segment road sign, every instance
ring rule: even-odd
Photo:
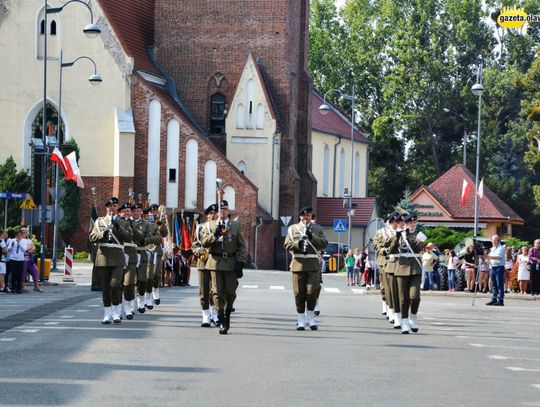
[[[64,196],[66,191],[65,188],[58,188],[58,200],[59,200]],[[49,187],[48,190],[53,200],[56,200],[55,193],[55,188],[51,187]]]
[[[21,209],[36,209],[36,205],[34,201],[31,196],[24,200],[20,206]]]
[[[289,223],[292,217],[290,216],[281,216],[280,218],[284,226],[288,226]]]
[[[21,199],[25,199],[30,196],[28,193],[20,193],[4,192],[0,192],[0,198],[8,198]]]
[[[346,232],[347,228],[347,221],[344,219],[334,219],[334,232],[340,233],[345,232]]]

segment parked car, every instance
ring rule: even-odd
[[[325,267],[323,272],[336,272],[344,266],[344,258],[348,251],[348,245],[336,242],[329,242],[326,248],[322,250],[322,256],[325,261]],[[335,268],[330,265],[335,261]],[[338,263],[338,256],[339,258],[339,266]],[[333,258],[335,260],[329,260]]]

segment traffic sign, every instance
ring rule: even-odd
[[[31,196],[24,200],[20,206],[21,209],[36,209],[36,205],[34,201]]]
[[[340,233],[345,232],[346,232],[347,226],[347,221],[344,219],[334,219],[334,232]]]
[[[8,198],[21,199],[25,199],[30,196],[28,193],[20,193],[4,192],[0,192],[0,198]]]
[[[284,226],[288,226],[289,223],[292,217],[290,216],[281,216],[280,218]]]
[[[58,188],[58,200],[62,199],[62,198],[65,194],[66,190],[65,188]],[[56,200],[55,188],[51,187],[49,187],[48,190],[53,200]]]

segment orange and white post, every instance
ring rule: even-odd
[[[64,263],[64,269],[63,282],[74,282],[72,270],[73,266],[73,248],[69,246],[65,248]]]

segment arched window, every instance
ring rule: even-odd
[[[195,209],[197,206],[197,186],[199,177],[198,172],[198,144],[196,140],[190,139],[186,144],[185,167],[185,192],[184,205],[185,209]]]
[[[236,128],[240,129],[244,129],[245,125],[245,109],[243,104],[239,103],[237,107],[237,109]]]
[[[257,106],[256,121],[256,129],[263,129],[264,125],[264,115],[265,117],[264,107],[260,102]]]
[[[167,125],[167,183],[166,192],[166,207],[171,208],[178,208],[178,183],[179,149],[180,129],[179,122],[173,118]]]
[[[57,33],[57,25],[55,20],[52,20],[50,24],[50,35],[56,35]]]
[[[323,159],[323,196],[328,196],[329,190],[329,181],[330,161],[330,153],[329,148],[327,144],[324,144]]]
[[[152,100],[149,105],[148,112],[147,159],[147,190],[149,193],[149,200],[153,203],[159,203],[160,199],[159,195],[160,175],[160,169],[161,121],[161,106],[160,102],[156,100]]]
[[[354,184],[353,197],[359,197],[360,195],[360,153],[356,151],[355,155],[354,170]]]
[[[40,23],[40,35],[44,35],[45,33],[45,21],[43,18]]]
[[[344,197],[345,173],[345,150],[342,148],[340,152],[339,163],[339,188],[338,192],[340,197]]]
[[[237,166],[240,171],[244,174],[246,173],[246,169],[247,169],[246,163],[242,160],[243,161],[239,161]]]
[[[204,208],[206,208],[210,205],[216,202],[216,189],[217,167],[216,162],[210,160],[205,163],[204,168]]]
[[[247,115],[247,123],[246,128],[249,129],[253,129],[253,112],[254,108],[253,104],[254,92],[254,82],[251,78],[247,83],[247,110],[248,108]]]
[[[235,210],[235,190],[232,186],[228,186],[224,188],[224,199],[227,200],[229,210]]]
[[[211,134],[225,134],[225,97],[222,93],[217,93],[212,96],[211,101],[211,117],[210,130]]]

